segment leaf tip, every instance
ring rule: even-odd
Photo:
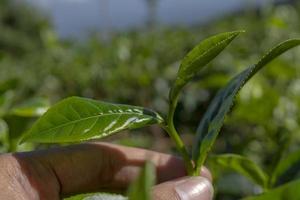
[[[231,36],[232,34],[232,38],[234,38],[241,34],[245,33],[247,31],[243,30],[237,30],[235,31],[230,32]]]

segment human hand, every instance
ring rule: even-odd
[[[42,150],[22,153],[6,154],[0,155],[0,199],[11,200],[33,200],[37,199],[48,200],[54,200],[59,199],[64,196],[68,196],[73,194],[99,191],[124,192],[129,184],[137,177],[140,169],[147,159],[155,165],[158,185],[154,186],[152,190],[153,200],[205,200],[212,199],[213,193],[213,189],[211,183],[211,176],[209,172],[206,168],[202,169],[201,176],[197,177],[186,177],[186,173],[183,162],[179,158],[169,155],[146,150],[104,143],[84,143],[86,144],[73,145],[66,147],[59,147],[46,150]]]

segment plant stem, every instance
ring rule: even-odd
[[[169,111],[167,119],[167,125],[164,127],[163,127],[167,132],[171,138],[175,143],[177,150],[179,151],[183,158],[185,163],[188,174],[189,175],[194,175],[194,169],[192,161],[190,156],[187,150],[174,125],[173,119],[176,107],[177,106],[178,96],[177,97],[170,101]]]
[[[195,167],[194,172],[195,175],[199,175],[201,173],[201,169],[204,164],[205,161],[207,157],[207,152],[205,152],[206,155],[199,158],[201,160],[197,160],[197,163],[195,163]]]

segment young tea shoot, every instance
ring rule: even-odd
[[[166,131],[174,142],[185,163],[188,174],[194,176],[199,176],[201,168],[205,162],[207,157],[215,142],[222,126],[226,115],[230,110],[233,105],[234,99],[243,86],[261,69],[278,56],[292,48],[300,44],[300,39],[291,39],[281,43],[270,50],[255,64],[238,74],[223,88],[218,92],[208,108],[198,127],[193,146],[192,152],[189,152],[176,129],[174,122],[174,115],[181,92],[186,84],[192,81],[208,63],[218,56],[236,37],[245,31],[234,31],[215,35],[202,41],[183,58],[179,68],[177,76],[169,94],[169,108],[166,119],[156,112],[146,108],[135,106],[109,103],[80,97],[70,97],[59,102],[50,108],[32,127],[24,136],[20,142],[57,143],[65,143],[83,141],[102,138],[119,132],[126,129],[134,129],[157,124]],[[225,167],[229,167],[244,175],[263,188],[269,188],[276,182],[276,178],[287,168],[290,167],[279,163],[275,171],[273,176],[267,174],[253,162],[248,159],[238,155],[230,154],[212,157],[211,161]],[[133,186],[129,193],[130,199],[137,199],[135,190],[142,190],[143,188],[137,189]],[[150,182],[142,177],[137,181],[141,188],[144,183],[152,184],[153,180]],[[146,176],[152,168],[147,164],[143,172]],[[294,163],[300,156],[295,156],[289,159],[288,163]]]

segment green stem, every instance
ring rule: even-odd
[[[196,165],[195,168],[194,172],[197,176],[198,175],[201,173],[201,169],[204,164],[205,161],[207,157],[207,152],[203,152],[203,154],[206,156],[202,156],[199,158],[200,159],[196,161],[198,162],[194,164]]]
[[[194,169],[192,161],[190,156],[187,150],[174,125],[173,119],[175,111],[177,105],[178,95],[174,100],[170,101],[169,114],[168,112],[167,122],[167,126],[164,127],[164,128],[167,132],[171,138],[175,143],[176,147],[182,156],[184,160],[188,174],[189,175],[194,175]]]

